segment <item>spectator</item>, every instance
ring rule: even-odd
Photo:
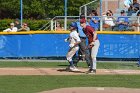
[[[28,23],[23,23],[22,27],[17,31],[30,31],[30,29],[27,24]]]
[[[129,10],[128,8],[128,12],[127,16],[130,16],[135,15],[135,17],[140,10],[139,9],[139,7],[137,7],[133,8],[133,6],[130,6]]]
[[[114,20],[115,18],[113,16],[113,12],[110,10],[109,9],[106,13],[106,15],[103,14],[104,18],[104,22],[103,27],[104,28],[107,30],[112,30],[115,25]]]
[[[99,26],[100,24],[99,20],[101,20],[99,18],[96,10],[92,10],[92,13],[90,14],[91,18],[89,23],[91,27],[95,29],[95,31],[99,30]]]
[[[19,19],[15,19],[15,23],[14,21],[15,24],[15,28],[16,26],[19,30],[21,27],[21,23],[20,25]]]
[[[124,0],[124,6],[128,9],[129,8],[132,3],[133,5],[133,0]]]
[[[140,10],[137,14],[136,19],[135,17],[134,23],[133,21],[131,25],[130,25],[134,31],[138,31],[138,27],[140,26],[140,23],[137,21],[140,20],[140,16],[139,18],[140,14]],[[132,18],[134,18],[133,16]]]
[[[10,23],[10,28],[8,28],[2,31],[5,32],[17,32],[18,28],[17,30],[17,27],[14,27],[14,23]]]
[[[128,24],[129,22],[128,17],[125,16],[125,11],[123,10],[121,10],[120,14],[121,12],[121,16],[119,17],[118,18],[116,23],[118,28],[117,30],[122,31],[128,30]]]
[[[138,7],[139,9],[140,5],[137,1],[138,0],[133,0],[133,6],[132,4],[133,8],[134,8]]]
[[[60,31],[64,30],[60,22],[58,21],[57,20],[56,27],[56,31]]]
[[[137,0],[133,0],[133,4],[129,6],[131,7],[128,8],[128,12],[127,16],[131,16],[133,13],[137,13],[139,10],[140,4],[136,2],[138,1]]]
[[[134,13],[136,12],[134,11],[132,6],[131,5],[128,9],[128,13],[127,16],[132,16],[133,12]]]

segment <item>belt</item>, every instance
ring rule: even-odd
[[[86,37],[85,37],[81,37],[79,38],[86,39]]]

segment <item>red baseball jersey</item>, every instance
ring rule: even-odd
[[[93,42],[93,38],[95,30],[94,31],[94,27],[93,29],[92,27],[87,25],[86,28],[83,29],[84,32],[88,39],[88,43],[91,44],[89,43]],[[96,41],[98,39],[96,36]]]

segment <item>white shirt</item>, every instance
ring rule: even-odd
[[[70,38],[69,36],[70,44],[75,44],[73,43],[80,42],[81,41],[79,36],[77,32],[78,31],[74,31],[70,32]]]
[[[113,18],[109,17],[106,16],[104,19],[105,20],[105,24],[107,24],[111,26],[115,26],[115,23],[113,22]]]
[[[12,27],[14,28],[9,28],[2,31],[4,32],[17,32],[18,28],[17,30],[17,27]]]

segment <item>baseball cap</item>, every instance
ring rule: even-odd
[[[84,18],[80,20],[80,23],[86,23],[86,20]]]
[[[121,10],[120,14],[121,13],[125,13],[125,10]]]
[[[72,22],[70,25],[70,27],[78,28],[77,27],[77,26],[76,22]]]

